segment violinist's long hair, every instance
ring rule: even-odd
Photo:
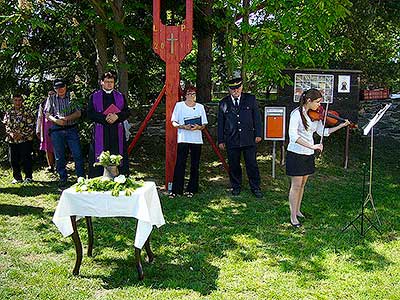
[[[299,109],[303,125],[306,130],[308,130],[309,126],[305,117],[303,113],[303,108],[307,102],[308,99],[310,99],[310,101],[314,101],[320,98],[322,98],[322,95],[320,91],[314,88],[308,90],[303,92],[300,98],[300,102]]]

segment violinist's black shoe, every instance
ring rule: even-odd
[[[300,222],[295,224],[295,223],[290,222],[291,225],[296,228],[300,228],[302,225]]]

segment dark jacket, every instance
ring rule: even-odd
[[[230,95],[227,96],[220,101],[218,115],[218,143],[225,143],[228,148],[251,146],[255,145],[255,137],[262,137],[262,126],[260,114],[255,96],[247,93],[242,93],[240,99],[239,110],[237,111],[234,106]]]

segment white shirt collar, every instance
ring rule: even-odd
[[[233,96],[231,95],[230,94],[233,104],[235,104],[235,100]],[[238,103],[240,103],[241,95],[236,99],[238,99]]]
[[[110,94],[114,91],[112,90],[110,90],[108,91],[104,89],[103,90],[106,94]]]

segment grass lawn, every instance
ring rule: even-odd
[[[363,162],[368,162],[368,140],[358,136],[352,137],[352,141],[349,170],[342,169],[342,137],[339,133],[337,139],[327,140],[326,151],[318,162],[317,171],[307,185],[303,203],[303,212],[308,216],[299,230],[289,225],[288,180],[282,167],[278,166],[276,180],[271,177],[271,158],[263,144],[260,148],[259,161],[264,199],[257,199],[249,192],[246,178],[243,185],[244,190],[239,197],[231,197],[227,189],[229,182],[208,145],[203,148],[201,176],[201,193],[191,199],[180,197],[170,200],[163,191],[163,157],[150,148],[134,153],[132,170],[137,177],[147,180],[154,180],[161,189],[160,194],[166,225],[152,232],[152,248],[157,258],[153,264],[144,263],[145,279],[139,283],[134,265],[134,240],[135,220],[128,218],[94,219],[95,244],[93,257],[89,258],[84,254],[80,276],[74,277],[71,272],[75,261],[75,251],[71,237],[63,238],[51,220],[59,197],[55,179],[38,168],[34,174],[35,183],[23,185],[11,185],[11,171],[5,163],[1,168],[0,187],[0,299],[400,299],[400,227],[399,174],[400,143],[385,139],[377,139],[375,152],[373,194],[377,211],[382,223],[381,234],[374,230],[369,231],[363,240],[353,227],[341,234],[341,229],[359,213],[362,199]],[[84,221],[79,226],[84,248],[88,244]],[[367,216],[373,216],[369,208]]]

